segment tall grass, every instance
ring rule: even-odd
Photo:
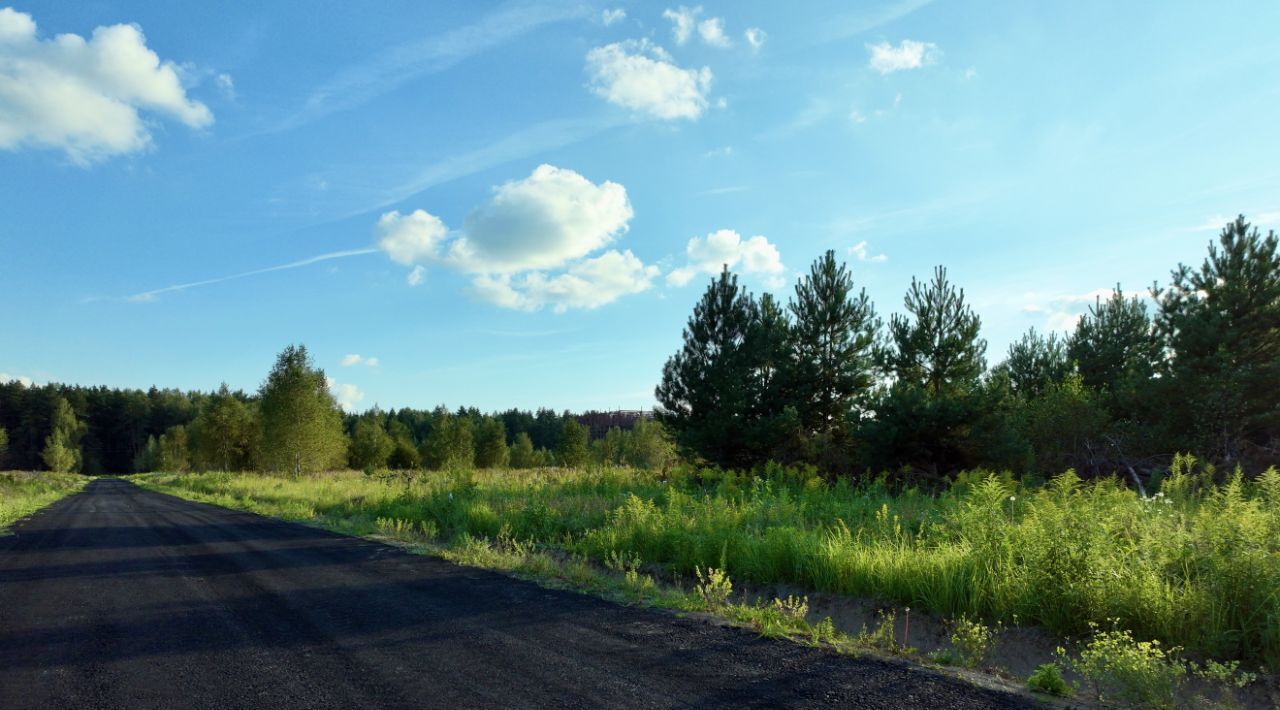
[[[0,532],[15,522],[64,496],[82,489],[87,479],[75,474],[69,474],[14,472],[0,472]]]
[[[603,563],[623,556],[662,566],[690,580],[699,568],[720,567],[735,580],[759,583],[787,583],[814,590],[875,598],[952,616],[1037,625],[1064,635],[1087,634],[1091,622],[1216,658],[1275,664],[1280,660],[1280,474],[1270,471],[1252,483],[1235,476],[1218,484],[1189,459],[1180,459],[1155,496],[1143,498],[1113,481],[1083,482],[1070,471],[1039,487],[980,472],[967,474],[945,492],[894,491],[883,481],[829,483],[811,473],[774,467],[753,475],[706,470],[677,472],[668,478],[633,470],[457,472],[378,478],[342,473],[292,479],[253,474],[152,475],[143,484],[180,495],[294,520],[317,521],[357,534],[402,531],[444,539],[499,536],[558,547]]]

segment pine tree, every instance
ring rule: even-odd
[[[748,466],[754,461],[752,433],[756,408],[752,356],[747,346],[756,317],[754,301],[738,284],[737,277],[726,269],[711,283],[694,310],[684,331],[682,349],[666,361],[660,383],[655,390],[658,417],[673,432],[680,447],[713,463],[724,466]]]
[[[886,366],[896,379],[875,405],[876,419],[867,426],[867,434],[877,467],[890,469],[913,465],[936,473],[957,471],[978,464],[983,458],[973,429],[982,414],[981,377],[985,369],[985,341],[979,337],[980,319],[964,301],[964,293],[948,282],[945,269],[939,266],[928,286],[914,279],[904,301],[911,318],[895,314],[890,321],[890,346],[881,355]]]
[[[52,403],[51,430],[45,441],[42,458],[49,470],[55,472],[71,472],[79,470],[82,460],[80,441],[86,427],[79,421],[67,400],[61,396],[56,396]]]
[[[790,383],[794,391],[799,416],[809,432],[841,439],[847,435],[858,400],[867,394],[873,383],[874,362],[873,348],[880,323],[864,289],[855,294],[852,277],[845,264],[836,262],[834,251],[829,251],[813,263],[809,274],[797,283],[794,297],[789,307],[794,319],[791,329],[794,361]]]
[[[923,387],[935,397],[952,388],[968,389],[976,385],[985,368],[986,341],[979,337],[981,319],[965,302],[963,289],[958,289],[947,280],[946,269],[940,266],[935,269],[934,278],[927,286],[913,278],[910,289],[905,298],[905,306],[912,318],[896,314],[892,316],[889,327],[893,348],[887,352],[888,365],[898,380]]]
[[[556,452],[557,460],[561,466],[572,468],[582,467],[588,462],[589,452],[589,429],[572,418],[565,418]]]
[[[1280,459],[1280,359],[1280,258],[1277,235],[1271,231],[1264,237],[1241,217],[1226,226],[1198,271],[1181,264],[1172,274],[1172,283],[1165,289],[1151,289],[1158,304],[1157,326],[1171,351],[1166,411],[1170,413],[1173,432],[1186,445],[1196,445],[1201,452],[1233,465],[1247,459],[1261,466]]]
[[[475,459],[477,468],[500,468],[508,465],[509,455],[506,439],[506,430],[502,420],[495,417],[485,417],[482,421],[477,442]]]
[[[1051,384],[1062,381],[1071,369],[1065,343],[1056,332],[1051,332],[1046,336],[1041,335],[1032,327],[1021,339],[1010,345],[1007,359],[1002,365],[1007,372],[1013,392],[1025,398],[1034,398],[1043,393]]]
[[[313,365],[305,347],[290,345],[281,352],[274,367],[259,390],[261,399],[262,461],[269,470],[292,471],[295,475],[342,465],[346,452],[346,438],[343,429],[341,412],[328,389],[324,372]]]
[[[1067,345],[1068,359],[1074,363],[1084,385],[1107,393],[1108,397],[1117,404],[1112,409],[1116,416],[1127,416],[1131,414],[1133,400],[1144,389],[1156,372],[1162,356],[1162,343],[1144,303],[1135,296],[1126,298],[1118,285],[1106,301],[1099,298],[1079,322]]]

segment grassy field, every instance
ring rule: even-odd
[[[373,478],[355,472],[288,478],[256,474],[154,474],[140,481],[149,488],[292,520],[317,522],[355,534],[383,533],[410,539],[451,541],[502,540],[547,547],[602,563],[654,564],[692,581],[698,568],[722,568],[732,580],[761,583],[783,582],[810,589],[878,599],[927,609],[941,615],[1032,625],[1066,636],[1082,636],[1096,627],[1125,629],[1140,639],[1157,639],[1204,657],[1275,666],[1280,659],[1280,475],[1273,471],[1250,483],[1233,477],[1219,484],[1183,460],[1153,496],[1145,499],[1112,482],[1083,483],[1069,472],[1037,488],[982,474],[966,475],[946,493],[892,492],[882,483],[829,483],[801,472],[776,469],[757,476],[708,471],[659,475],[631,470],[435,472]]]
[[[69,474],[14,472],[0,472],[0,531],[4,530],[14,522],[67,495],[79,491],[88,479],[75,474]]]

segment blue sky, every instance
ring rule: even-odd
[[[650,406],[659,374],[711,272],[729,260],[752,290],[789,294],[798,273],[827,248],[845,258],[884,316],[898,310],[911,279],[943,263],[979,311],[993,364],[1026,328],[1068,328],[1102,288],[1145,289],[1180,261],[1197,262],[1223,222],[1241,211],[1265,228],[1280,225],[1280,6],[1274,3],[752,2],[681,4],[554,2],[269,3],[264,6],[90,1],[21,3],[0,12],[0,377],[133,387],[256,388],[285,344],[306,343],[348,408],[456,405],[609,409]]]

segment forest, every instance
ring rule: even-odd
[[[1242,217],[1226,225],[1200,266],[1177,265],[1168,282],[1141,294],[1120,289],[1091,306],[1070,334],[1028,332],[990,367],[980,319],[943,267],[909,285],[901,312],[884,319],[831,251],[816,260],[785,306],[769,292],[755,298],[728,269],[710,283],[687,323],[682,348],[663,366],[654,420],[647,416],[515,410],[486,414],[472,408],[341,413],[304,346],[287,346],[257,392],[249,394],[223,386],[213,393],[0,383],[0,468],[112,474],[162,470],[291,470],[578,466],[591,463],[665,469],[681,458],[691,463],[747,470],[772,462],[813,467],[828,477],[886,475],[905,482],[942,481],[964,470],[986,469],[1042,478],[1070,469],[1085,477],[1119,474],[1141,491],[1182,451],[1220,468],[1257,474],[1280,461],[1280,262],[1275,233],[1262,234]]]

